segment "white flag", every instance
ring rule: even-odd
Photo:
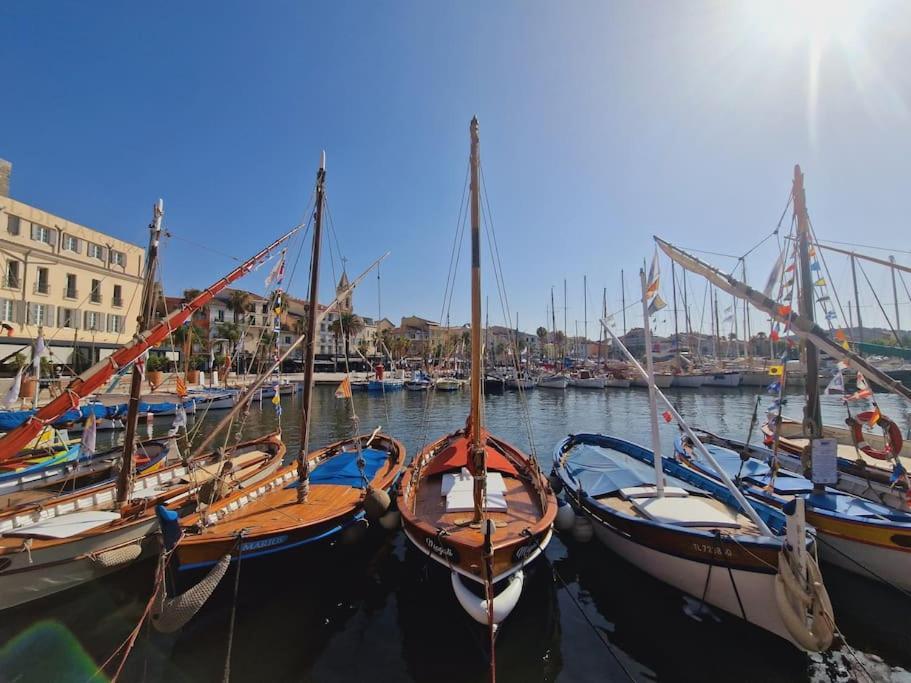
[[[36,376],[37,376],[40,370],[40,360],[46,350],[46,347],[43,335],[39,335],[36,341],[33,356],[33,364]]]
[[[769,276],[764,289],[763,294],[769,299],[772,295],[772,290],[779,279],[781,274],[781,270],[783,266],[784,252],[781,251],[772,271]]]
[[[844,377],[839,369],[835,374],[830,382],[826,387],[824,393],[826,394],[835,393],[839,393],[843,394],[845,390]]]
[[[281,283],[284,275],[285,259],[285,250],[283,249],[278,260],[269,273],[265,281],[265,287],[268,288],[273,284],[277,284]]]
[[[95,454],[96,446],[97,422],[94,410],[90,407],[90,411],[88,416],[85,421],[81,443],[81,456],[90,457]]]
[[[5,396],[3,401],[5,405],[10,406],[14,404],[19,398],[19,393],[20,393],[23,368],[20,368],[15,377],[12,385]]]
[[[175,416],[168,434],[170,436],[174,436],[179,432],[181,428],[186,429],[187,423],[187,418],[184,406],[181,403],[176,410]]]

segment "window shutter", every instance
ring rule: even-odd
[[[108,255],[109,249],[106,247],[102,247],[101,250],[101,259],[106,265],[109,261],[109,253]]]
[[[84,329],[89,330],[91,329],[91,327],[89,319],[90,311],[86,311],[83,313]]]
[[[102,313],[97,313],[97,319],[98,321],[96,326],[99,331],[107,331],[106,322],[107,322],[107,318],[106,314]]]
[[[14,303],[14,314],[15,320],[13,321],[19,324],[23,324],[25,321],[25,302],[17,299]]]
[[[79,314],[78,309],[73,309],[72,312],[71,324],[73,328],[77,330],[83,327],[81,323],[81,317]]]
[[[34,240],[38,240],[39,238],[39,230],[37,225],[33,224],[31,224],[31,239]]]
[[[55,327],[56,318],[55,317],[55,311],[56,307],[54,305],[46,304],[45,321],[44,325],[48,326]]]
[[[50,246],[57,246],[57,241],[58,231],[57,229],[50,228],[48,229],[49,241]]]

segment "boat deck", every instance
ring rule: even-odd
[[[741,534],[761,536],[761,532],[749,518],[733,510],[720,501],[708,497],[691,495],[685,498],[673,499],[679,501],[698,501],[700,506],[708,505],[720,515],[729,518],[733,524],[738,524],[736,528],[729,526],[726,530]],[[595,498],[598,502],[620,513],[644,519],[650,519],[644,514],[633,504],[633,501],[624,498],[618,494],[609,494]],[[690,522],[680,525],[690,529],[704,531],[710,529],[719,528],[711,523],[701,524]],[[672,520],[662,519],[667,523],[674,524]]]

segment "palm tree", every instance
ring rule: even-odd
[[[330,324],[330,329],[335,337],[336,341],[336,349],[338,346],[338,341],[340,337],[344,339],[345,345],[345,353],[346,357],[350,355],[350,343],[351,337],[356,337],[364,328],[364,322],[360,317],[352,313],[346,312],[342,312],[337,319]]]
[[[249,310],[251,302],[251,296],[248,292],[241,290],[235,289],[231,291],[227,304],[227,308],[232,311],[235,325],[239,323],[242,314]]]
[[[182,348],[184,371],[190,369],[189,364],[190,354],[195,344],[201,344],[203,340],[199,328],[189,323],[185,323],[172,331],[172,338],[174,345]]]
[[[536,330],[536,334],[538,338],[539,342],[539,352],[543,357],[547,338],[548,336],[548,332],[546,328],[540,325]]]

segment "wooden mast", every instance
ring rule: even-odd
[[[803,178],[799,165],[794,166],[793,192],[794,212],[797,224],[798,252],[800,275],[800,288],[799,311],[811,324],[815,322],[814,315],[814,287],[809,255],[810,243],[809,224]],[[806,362],[806,404],[804,410],[804,429],[808,438],[820,438],[822,434],[822,426],[818,376],[818,356],[815,344],[809,339],[804,338],[803,343]]]
[[[470,124],[470,208],[471,230],[471,371],[470,379],[471,403],[469,421],[471,442],[470,446],[472,469],[474,480],[474,522],[480,523],[483,517],[484,503],[486,496],[486,455],[482,437],[483,419],[481,402],[482,398],[481,318],[480,227],[479,176],[479,130],[477,117],[473,117]]]
[[[299,503],[305,501],[309,492],[309,466],[308,459],[312,404],[314,367],[318,313],[318,295],[319,263],[321,247],[322,214],[324,199],[325,165],[325,151],[320,157],[320,165],[317,173],[314,226],[311,262],[310,294],[304,360],[305,379],[303,389],[300,440],[297,462],[297,470],[299,483],[297,499]]]
[[[556,334],[557,333],[554,304],[554,288],[552,285],[551,290],[551,318],[553,334],[553,352],[554,368],[555,372],[563,372],[563,360],[560,361],[560,369],[557,371],[556,363],[557,359],[556,357],[557,341]]]
[[[129,496],[134,470],[133,459],[143,374],[136,361],[133,365],[122,458],[117,482],[116,499],[119,504],[125,504]],[[154,306],[155,292],[154,281],[157,268],[158,250],[163,212],[163,202],[160,198],[153,208],[153,219],[149,227],[150,235],[146,265],[144,288],[141,303],[137,329],[141,331],[146,329],[150,323]]]

